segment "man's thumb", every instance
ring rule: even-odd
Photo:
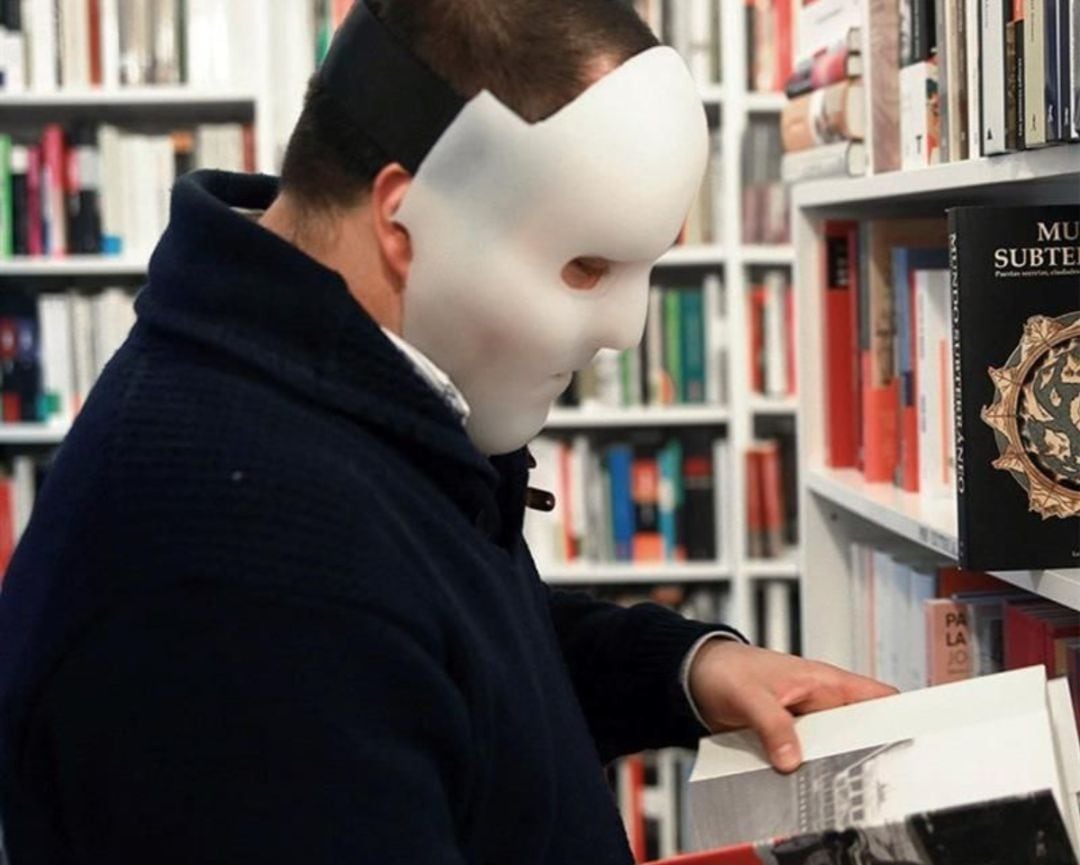
[[[778,770],[786,773],[791,772],[798,768],[802,761],[801,750],[795,730],[793,717],[780,703],[772,693],[763,689],[753,689],[744,694],[743,707],[749,726],[758,734],[773,766]]]

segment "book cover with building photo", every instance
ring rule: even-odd
[[[1080,204],[1042,207],[965,207],[949,212],[949,243],[953,304],[959,548],[961,566],[978,570],[1020,570],[1078,567],[1080,563]]]

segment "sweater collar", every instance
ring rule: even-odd
[[[235,210],[266,209],[279,192],[276,178],[202,170],[178,180],[173,192],[169,226],[150,260],[149,283],[136,302],[139,317],[159,327],[216,348],[242,360],[275,379],[401,443],[420,448],[425,466],[439,466],[447,459],[481,473],[491,485],[498,479],[490,461],[477,451],[466,436],[459,418],[349,293],[342,277]]]

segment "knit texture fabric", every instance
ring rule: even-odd
[[[627,865],[632,859],[600,763],[643,748],[695,742],[701,733],[679,684],[679,663],[708,627],[649,604],[626,610],[543,585],[521,537],[527,469],[525,452],[489,460],[473,449],[459,422],[349,294],[341,278],[231,208],[266,208],[277,193],[275,180],[207,172],[181,179],[174,192],[170,225],[152,258],[149,283],[137,299],[138,324],[100,379],[56,459],[0,596],[0,806],[11,865],[263,863],[418,865]]]

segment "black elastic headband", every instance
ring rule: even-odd
[[[319,72],[320,81],[343,111],[389,158],[402,164],[413,175],[442,135],[464,107],[466,100],[408,49],[372,12],[364,0],[356,0],[335,36]]]

